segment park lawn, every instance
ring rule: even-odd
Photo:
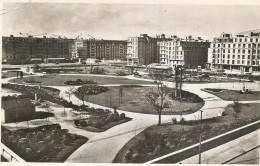
[[[252,91],[252,93],[250,94],[241,94],[237,91],[233,90],[224,90],[220,92],[215,92],[207,91],[207,92],[212,94],[224,100],[231,101],[237,100],[240,101],[245,101],[260,100],[260,91]]]
[[[149,104],[145,96],[145,94],[149,92],[150,91],[156,91],[157,87],[141,87],[143,86],[135,87],[123,87],[123,91],[124,95],[122,98],[122,102],[120,105],[119,100],[119,86],[117,87],[109,87],[109,91],[95,95],[90,95],[85,97],[85,100],[89,102],[108,107],[113,108],[113,107],[117,107],[117,109],[132,112],[150,114],[157,114],[157,113],[153,107]],[[194,112],[198,110],[203,107],[204,103],[205,102],[196,103],[182,102],[171,100],[170,99],[171,105],[171,109],[166,109],[163,113],[164,115],[175,114],[175,113],[179,114],[180,111],[185,111]],[[111,96],[111,101],[110,99]]]
[[[10,72],[6,71],[8,72],[2,72],[2,78],[8,78],[13,77],[17,77],[17,72]],[[23,72],[23,76],[29,75],[30,74],[24,73]],[[20,78],[20,75],[19,76]]]
[[[161,126],[156,125],[148,128],[143,131],[137,135],[127,142],[124,146],[118,153],[114,159],[112,163],[127,163],[125,162],[134,163],[141,163],[149,161],[153,159],[161,156],[184,148],[194,144],[198,143],[198,132],[197,134],[199,123],[197,122],[187,122],[187,124],[164,124]],[[242,104],[242,108],[237,121],[233,116],[234,109],[233,111],[232,104],[226,107],[224,116],[206,120],[202,120],[202,139],[205,140],[221,134],[239,127],[254,121],[259,120],[260,116],[259,108],[260,104],[258,103],[251,103],[249,104]],[[150,139],[154,140],[154,139],[158,138],[158,134],[164,141],[160,144],[158,140],[158,142],[148,141],[156,144],[153,146],[149,143],[145,145],[145,150],[141,148],[139,149],[150,151],[148,150],[155,149],[147,153],[142,152],[136,153],[136,149],[147,142],[147,135],[150,135]],[[139,157],[134,160],[127,161],[124,159],[130,147],[134,147],[135,154]],[[158,151],[157,146],[164,147],[159,150]]]
[[[86,79],[91,80],[98,82],[98,84],[102,85],[103,84],[152,84],[154,83],[150,81],[134,80],[125,78],[113,77],[99,76],[85,75],[87,76],[81,75],[56,75],[54,76],[37,76],[33,77],[34,80],[37,81],[42,82],[42,85],[49,86],[60,86],[64,85],[64,82],[70,80],[75,81],[78,79],[85,81]],[[10,80],[11,82],[20,83],[31,80],[32,78],[28,77],[27,78],[19,79],[14,79]]]

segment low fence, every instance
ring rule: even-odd
[[[24,160],[15,153],[10,149],[3,144],[1,143],[0,142],[1,146],[0,144],[1,149],[0,147],[1,151],[1,155],[5,158],[10,162],[27,162]]]
[[[260,121],[257,121],[241,127],[225,133],[212,138],[206,140],[201,142],[201,152],[203,152],[216,147],[223,144],[233,140],[247,134],[256,130],[260,128]],[[152,163],[177,163],[188,158],[198,154],[199,150],[199,143],[193,145],[183,149],[177,151],[147,162],[147,163],[151,164]]]

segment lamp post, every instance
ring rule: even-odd
[[[201,144],[202,136],[201,132],[202,128],[202,115],[203,111],[201,110],[200,109],[201,114],[200,123],[200,129],[199,142],[199,164],[201,164]]]

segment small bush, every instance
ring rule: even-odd
[[[121,113],[120,116],[120,120],[121,120],[125,119],[126,115],[125,117],[125,113]]]

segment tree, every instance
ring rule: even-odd
[[[157,92],[152,92],[154,91],[149,92],[146,94],[146,98],[150,105],[153,106],[156,111],[158,115],[158,125],[161,125],[161,116],[163,109],[167,107],[168,105],[168,104],[165,99],[167,98],[165,97],[169,94],[170,90],[169,88],[164,85],[163,84],[163,80],[164,76],[162,75],[157,75],[156,77],[157,79],[157,83],[156,81],[157,87]]]
[[[65,91],[66,96],[68,96],[70,102],[72,100],[70,100],[72,95],[75,93],[76,89],[72,86],[71,85],[67,91]]]
[[[232,107],[234,110],[233,115],[236,121],[237,121],[237,120],[239,117],[239,113],[240,113],[242,108],[242,104],[236,100],[233,101],[233,106]]]
[[[76,94],[77,97],[82,101],[83,105],[85,105],[85,101],[84,103],[85,100],[84,100],[86,96],[87,96],[89,90],[86,86],[86,88],[82,87],[83,88],[79,88],[73,93]]]

